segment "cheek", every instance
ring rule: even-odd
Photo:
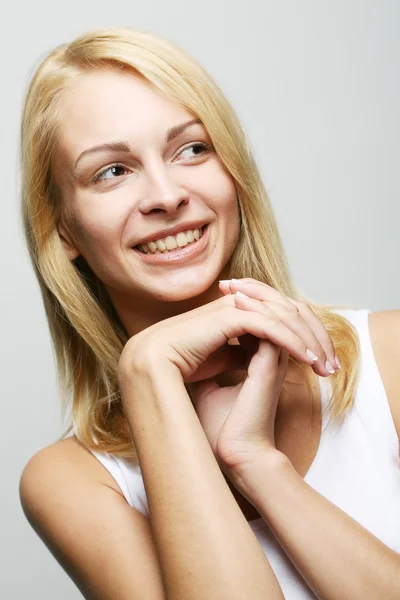
[[[76,244],[77,249],[92,270],[100,280],[108,280],[112,274],[110,271],[113,263],[115,266],[115,257],[118,253],[119,247],[119,222],[110,218],[102,218],[101,212],[89,215],[84,213],[75,214],[72,223],[72,231]]]
[[[206,176],[206,180],[211,182],[208,192],[212,206],[216,212],[224,211],[228,214],[229,213],[233,220],[237,218],[238,212],[236,187],[232,178],[227,171],[225,171],[219,162],[215,162],[209,170]],[[204,178],[202,178],[201,182],[204,187]]]
[[[84,209],[76,211],[73,220],[75,230],[77,234],[77,238],[82,247],[89,249],[99,249],[106,246],[111,247],[114,243],[118,243],[118,234],[123,226],[124,220],[124,215],[119,214],[115,211],[110,211],[108,205],[103,206],[101,202],[93,206],[87,204]]]
[[[225,218],[226,228],[227,243],[230,247],[231,252],[236,246],[239,240],[241,223],[239,202],[236,189],[232,181],[230,181],[230,193],[225,196],[222,211]]]
[[[236,188],[232,180],[225,178],[224,184],[221,188],[221,194],[216,196],[219,200],[219,208],[220,212],[226,219],[228,225],[229,231],[233,233],[240,230],[240,212]]]

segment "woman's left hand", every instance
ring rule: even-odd
[[[238,340],[247,353],[247,370],[244,380],[236,386],[220,387],[214,378],[192,384],[192,400],[197,414],[220,466],[227,475],[241,475],[262,453],[266,454],[277,453],[274,436],[276,411],[279,398],[287,372],[289,352],[285,349],[266,339],[259,340],[248,333]],[[326,357],[335,357],[332,341],[318,317],[302,303],[289,299],[269,286],[253,279],[242,279],[220,283],[220,290],[225,294],[232,293],[243,290],[247,297],[235,294],[235,304],[239,309],[261,312],[276,322],[276,327],[282,326],[289,327],[298,337],[304,337],[306,329],[311,330],[318,339],[324,352],[324,365],[317,367],[321,374],[326,376],[332,370],[332,366],[324,371]]]

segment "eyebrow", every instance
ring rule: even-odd
[[[124,141],[115,141],[94,146],[83,151],[78,157],[75,163],[73,171],[73,175],[75,175],[77,166],[80,160],[85,156],[89,154],[110,151],[130,152],[130,148],[128,143]],[[189,127],[198,124],[203,125],[200,119],[197,118],[173,127],[167,130],[165,137],[165,142],[169,143]]]

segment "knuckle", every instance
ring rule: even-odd
[[[303,318],[298,308],[294,305],[290,303],[286,303],[284,304],[279,306],[278,311],[279,309],[279,313],[281,313],[283,317],[290,320],[291,322],[294,319],[298,320]]]
[[[306,311],[311,311],[311,307],[310,306],[307,302],[303,301],[296,301],[296,305],[301,312],[301,310]]]
[[[304,344],[303,342],[295,332],[291,331],[290,343],[292,347],[298,348],[301,351],[303,351]]]
[[[276,328],[277,327],[281,324],[281,322],[277,317],[269,315],[266,315],[266,318],[270,327]]]
[[[297,306],[291,302],[286,305],[285,306],[286,311],[291,314],[296,315],[300,315],[300,311],[298,306]]]

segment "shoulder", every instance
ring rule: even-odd
[[[41,536],[51,529],[55,520],[65,518],[67,512],[80,501],[90,497],[93,490],[106,487],[118,494],[123,495],[119,487],[113,478],[87,448],[78,442],[75,437],[61,440],[42,449],[33,456],[26,465],[21,475],[19,485],[19,491],[22,508],[27,519],[36,532]]]
[[[121,490],[113,478],[87,448],[83,445],[73,436],[54,443],[40,450],[29,460],[22,473],[20,480],[20,489],[21,501],[29,501],[30,496],[36,494],[38,489],[51,491],[54,495],[62,482],[75,481],[89,486],[93,481],[109,486],[122,495]]]
[[[20,480],[20,495],[22,507],[27,520],[55,558],[81,591],[85,598],[106,599],[141,598],[141,590],[148,588],[151,598],[162,600],[163,592],[161,573],[148,519],[129,505],[113,478],[87,448],[83,446],[74,438],[67,438],[41,450],[31,458],[22,473]],[[136,565],[138,569],[132,569],[132,564]]]
[[[369,329],[372,346],[376,362],[387,394],[394,422],[399,437],[400,439],[400,310],[388,310],[384,311],[373,312],[369,316]]]

